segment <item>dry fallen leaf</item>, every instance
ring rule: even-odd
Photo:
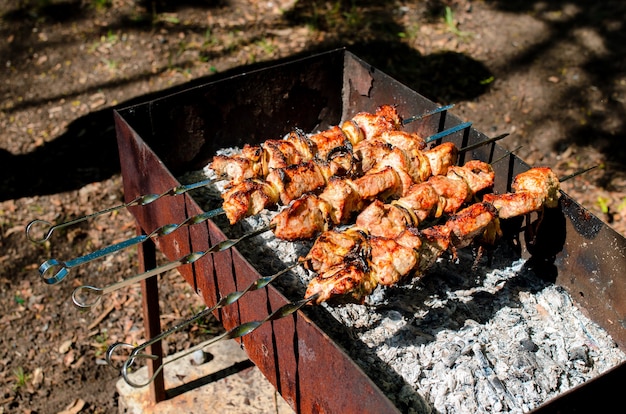
[[[66,409],[57,413],[58,414],[76,414],[80,412],[84,407],[86,403],[81,398],[77,398],[65,408]]]

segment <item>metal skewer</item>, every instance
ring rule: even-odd
[[[37,243],[42,243],[48,240],[55,230],[71,226],[95,217],[133,206],[144,206],[153,202],[163,197],[181,195],[189,191],[206,186],[220,180],[212,179],[209,179],[190,184],[176,186],[160,194],[148,194],[140,196],[129,202],[108,208],[79,218],[55,225],[45,220],[39,219],[34,220],[29,223],[26,228],[26,234],[30,241]],[[36,237],[34,233],[36,227],[44,227],[39,231],[44,233],[42,237]]]
[[[85,309],[94,306],[101,300],[103,295],[110,293],[154,275],[146,272],[124,280],[107,286],[103,288],[99,288],[91,286],[81,286],[75,289],[72,295],[73,302],[77,307]],[[247,292],[260,289],[270,283],[284,273],[294,268],[298,265],[295,264],[273,275],[259,278],[244,290],[240,292],[234,292],[221,299],[209,312],[234,302]],[[186,256],[185,264],[192,263],[207,254],[207,252],[192,253],[193,257]],[[159,273],[172,269],[177,261],[162,266]]]
[[[150,194],[142,195],[129,202],[121,204],[87,215],[68,221],[54,225],[46,220],[38,219],[32,220],[26,227],[26,233],[27,237],[31,242],[38,243],[43,243],[50,239],[54,231],[77,224],[84,221],[109,213],[133,206],[144,206],[154,202],[161,198],[168,196],[176,196],[181,195],[192,190],[200,188],[221,180],[222,179],[206,179],[199,182],[176,186],[160,194]],[[424,113],[420,115],[413,116],[402,121],[403,125],[420,120],[452,108],[455,105],[446,105]]]
[[[508,133],[504,133],[502,134],[477,143],[469,145],[459,149],[459,153],[464,152],[470,151],[488,144],[491,143],[498,141],[505,138],[511,134]]]
[[[77,258],[66,261],[60,261],[56,259],[50,259],[43,263],[39,268],[40,275],[46,284],[54,284],[58,283],[64,279],[72,268],[112,254],[127,248],[140,244],[153,237],[167,235],[182,227],[200,223],[224,213],[223,209],[210,210],[188,218],[178,224],[167,224],[156,229],[149,234],[145,235],[140,235],[106,247]],[[56,273],[50,277],[46,277],[45,275],[55,269],[57,269]]]
[[[105,358],[109,365],[113,365],[112,356],[115,350],[121,347],[133,348],[131,355],[140,353],[149,346],[162,340],[172,334],[182,329],[192,323],[208,315],[214,311],[234,303],[247,293],[253,291],[259,290],[265,287],[279,277],[298,266],[298,262],[270,276],[261,277],[254,281],[243,290],[232,292],[220,299],[214,306],[207,308],[188,319],[174,326],[168,330],[138,346],[134,346],[130,344],[118,342],[112,345],[107,350]]]
[[[87,308],[93,306],[100,300],[102,295],[109,293],[167,271],[182,265],[191,264],[209,254],[220,252],[226,250],[244,240],[273,229],[274,225],[270,225],[245,234],[238,238],[225,240],[216,244],[204,251],[193,252],[177,260],[167,263],[145,272],[141,273],[119,282],[115,283],[104,288],[99,288],[91,286],[82,286],[76,289],[73,293],[72,298],[76,306],[83,308]],[[67,267],[62,267],[57,274],[62,273],[66,275],[68,271]],[[56,276],[48,279],[55,279]],[[91,301],[88,296],[92,296]],[[50,282],[45,282],[51,284]]]
[[[432,135],[425,139],[425,143],[429,143],[462,130],[465,129],[470,128],[472,124],[471,122],[466,122],[444,130],[438,133]]]
[[[596,165],[591,167],[583,169],[566,176],[559,178],[559,182],[563,182],[582,174],[583,174],[598,167],[598,165]]]
[[[157,360],[159,356],[152,354],[141,353],[148,345],[135,347],[129,357],[123,365],[121,371],[125,381],[131,386],[137,388],[143,387],[151,383],[166,365],[182,358],[197,350],[217,342],[224,339],[233,339],[241,337],[252,332],[267,322],[277,320],[290,315],[294,313],[304,306],[317,298],[318,293],[305,299],[283,305],[263,319],[244,323],[239,325],[224,333],[215,337],[199,346],[194,346],[182,354],[161,364],[146,382],[140,383],[131,380],[129,376],[129,371],[137,360],[146,359]],[[107,358],[109,358],[109,354],[114,351],[117,347],[128,345],[118,343],[111,346],[107,352]],[[147,341],[151,344],[157,341]]]
[[[424,119],[425,118],[448,110],[454,107],[454,104],[449,104],[451,105],[447,105],[435,108],[434,110],[428,111],[420,115],[412,116],[402,121],[402,125],[406,125],[413,122]]]

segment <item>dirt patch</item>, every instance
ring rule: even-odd
[[[74,287],[86,283],[103,286],[136,273],[136,253],[132,251],[74,269],[71,278],[55,287],[42,284],[36,269],[44,259],[71,259],[136,234],[131,214],[121,211],[60,231],[44,244],[31,244],[24,235],[24,225],[36,217],[59,223],[123,202],[111,109],[232,73],[246,66],[347,45],[360,57],[435,101],[455,104],[453,111],[490,136],[509,131],[512,135],[501,143],[509,148],[523,147],[517,153],[530,164],[552,166],[561,176],[594,164],[601,167],[563,184],[565,191],[620,232],[626,234],[625,116],[626,68],[623,22],[626,6],[620,1],[599,2],[449,1],[358,2],[342,1],[244,1],[25,0],[0,2],[0,50],[3,82],[0,86],[0,312],[0,412],[58,412],[69,406],[83,406],[83,412],[116,412],[116,370],[102,364],[103,352],[111,342],[143,342],[139,287],[118,291],[89,312],[81,313],[68,300]],[[165,328],[202,308],[202,304],[175,273],[163,275],[161,302]],[[166,343],[170,353],[182,349],[219,329],[210,321],[177,334]]]

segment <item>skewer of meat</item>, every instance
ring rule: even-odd
[[[517,176],[513,184],[514,194],[486,195],[483,201],[469,206],[455,214],[444,224],[422,229],[407,227],[394,237],[371,236],[366,229],[355,227],[345,231],[344,237],[338,237],[332,242],[342,250],[336,250],[341,256],[319,246],[313,259],[311,253],[304,259],[311,268],[318,269],[318,274],[308,285],[306,297],[317,295],[316,304],[329,300],[362,302],[378,284],[391,286],[412,273],[420,277],[446,250],[464,248],[479,236],[487,240],[495,240],[499,232],[499,218],[509,218],[556,206],[558,202],[559,180],[550,168],[534,168]],[[325,256],[321,252],[329,252]]]
[[[457,212],[463,204],[467,203],[478,193],[493,186],[495,175],[490,165],[481,161],[473,160],[468,162],[462,167],[452,167],[446,176],[434,176],[424,183],[414,185],[406,196],[385,205],[380,200],[375,201],[362,211],[357,218],[355,225],[339,230],[329,230],[322,233],[317,239],[307,255],[302,260],[308,269],[321,273],[331,266],[340,263],[349,251],[361,251],[361,245],[367,241],[368,237],[378,237],[393,238],[397,237],[408,228],[417,226],[429,217],[437,218],[444,214],[450,215]]]
[[[255,177],[272,167],[281,165],[285,166],[315,156],[320,159],[332,161],[338,166],[343,165],[348,169],[352,161],[350,152],[352,143],[357,143],[370,135],[375,135],[387,130],[398,130],[400,126],[449,109],[452,105],[440,107],[402,121],[393,106],[383,105],[373,114],[362,112],[343,124],[341,128],[333,127],[307,138],[301,131],[293,131],[285,140],[270,140],[260,146],[245,146],[241,154],[233,156],[216,156],[211,166],[216,170],[217,176],[231,177],[237,182],[249,177]],[[214,183],[216,179],[212,178],[194,183],[178,185],[161,193],[140,195],[131,201],[101,210],[97,212],[64,222],[55,224],[39,219],[32,220],[26,227],[26,235],[32,242],[42,243],[50,239],[54,231],[109,213],[133,206],[146,206],[164,197],[181,195],[188,192]]]
[[[346,157],[338,157],[337,154],[350,153],[353,147],[366,140],[380,135],[384,132],[399,131],[402,125],[402,120],[393,106],[387,105],[381,105],[374,114],[361,111],[351,119],[343,122],[341,126],[334,126],[324,131],[308,136],[304,132],[299,130],[293,131],[283,139],[275,139],[267,140],[257,146],[245,145],[240,154],[230,156],[218,155],[214,157],[210,167],[218,177],[227,177],[234,185],[247,179],[263,179],[274,169],[280,169],[310,161],[325,162],[332,162],[342,165],[345,171],[350,171],[350,159]]]
[[[335,179],[330,181],[325,190],[319,195],[309,194],[302,197],[274,217],[272,223],[276,225],[275,235],[281,239],[292,240],[312,238],[332,225],[346,223],[355,212],[362,211],[357,218],[357,225],[377,219],[380,225],[384,223],[403,223],[417,225],[431,215],[436,218],[455,211],[475,194],[493,185],[494,173],[488,164],[478,161],[470,161],[462,167],[455,166],[457,153],[456,148],[452,143],[444,143],[427,153],[429,161],[418,176],[405,174],[405,180],[401,174],[410,169],[400,164],[395,165],[384,160],[380,165],[386,168],[379,170],[373,168],[374,173],[369,173],[356,180]],[[400,196],[388,206],[383,204],[381,195]],[[390,175],[386,181],[380,179],[382,174]],[[429,166],[431,175],[423,173]]]
[[[228,187],[222,195],[224,211],[232,225],[247,216],[254,215],[266,208],[277,204],[285,205],[305,194],[319,189],[332,182],[336,176],[345,176],[349,162],[336,163],[333,159],[330,162],[311,160],[305,162],[271,170],[265,179],[248,179]],[[384,133],[366,141],[369,145],[366,151],[361,151],[359,146],[354,147],[351,160],[356,162],[349,167],[352,172],[351,177],[358,177],[374,171],[381,165],[381,157],[389,162],[404,163],[406,167],[411,169],[404,174],[407,180],[411,178],[407,173],[419,174],[419,164],[423,164],[421,174],[430,174],[429,166],[426,160],[426,151],[421,151],[425,146],[423,139],[416,135],[400,131]],[[434,150],[431,157],[436,157]],[[380,172],[382,166],[376,171]],[[392,172],[387,172],[387,177]],[[384,177],[385,173],[380,174]]]

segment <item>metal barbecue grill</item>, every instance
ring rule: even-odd
[[[435,104],[344,50],[337,50],[232,77],[116,111],[115,118],[125,195],[128,202],[146,194],[160,194],[180,184],[175,177],[206,165],[219,148],[258,143],[268,138],[281,136],[296,128],[311,131],[327,128],[361,111],[373,111],[382,104],[396,105],[400,114],[420,114],[437,108]],[[239,339],[251,360],[297,412],[363,413],[400,412],[407,409],[391,396],[402,390],[382,386],[374,375],[368,376],[344,349],[338,334],[329,334],[327,324],[334,324],[321,308],[298,309],[293,315],[266,323]],[[505,229],[505,238],[518,247],[520,256],[532,259],[535,266],[545,270],[553,282],[565,288],[593,320],[610,333],[621,349],[626,349],[626,240],[563,193],[560,210],[550,211],[532,245],[526,243],[523,229],[531,227],[520,221]],[[181,266],[178,271],[211,308],[222,298],[244,288],[262,276],[235,246]],[[270,283],[266,288],[246,294],[234,304],[217,309],[215,313],[227,331],[249,321],[263,320],[269,314],[293,301]],[[594,408],[620,396],[616,392],[626,373],[626,364],[621,364],[609,372],[547,403],[535,411],[581,409],[592,404]],[[229,238],[212,220],[206,220],[155,239],[156,246],[170,260],[175,261],[193,252],[203,251]],[[129,207],[143,234],[150,234],[165,223],[179,223],[204,211],[189,193],[174,197],[166,197],[145,205]],[[458,131],[441,138],[462,147],[486,140],[485,136],[444,110],[437,114],[406,126],[407,130],[427,137],[459,125]],[[153,277],[143,282],[146,334],[150,339],[160,333],[157,283]],[[505,192],[513,177],[529,167],[518,158],[510,155],[508,161],[495,163],[496,191]],[[478,159],[489,162],[506,155],[506,151],[494,143],[461,154],[461,160]],[[149,241],[140,246],[140,261],[144,271],[156,266],[155,246]],[[151,386],[155,402],[165,398],[162,377],[157,374]],[[159,342],[147,349],[152,354],[161,355]],[[158,370],[160,360],[150,362],[151,371]]]

